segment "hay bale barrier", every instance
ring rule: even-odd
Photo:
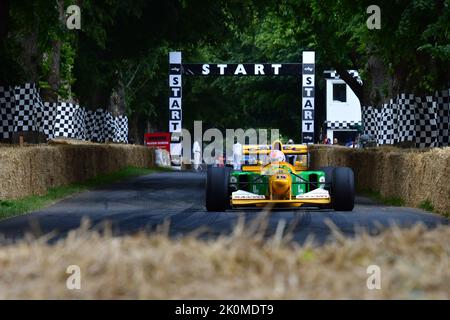
[[[450,264],[450,247],[448,243],[450,229],[444,225],[431,230],[419,225],[406,229],[391,228],[374,237],[362,233],[351,239],[336,235],[336,240],[319,247],[310,244],[298,245],[277,236],[264,242],[264,235],[256,233],[249,227],[239,227],[231,234],[207,242],[193,236],[170,238],[163,232],[149,235],[144,233],[113,238],[107,233],[102,234],[89,232],[84,228],[70,232],[67,238],[52,244],[43,239],[16,242],[0,246],[0,299],[449,299]],[[81,290],[68,290],[66,286],[68,265],[79,265],[81,272]],[[382,273],[381,290],[368,290],[367,285],[368,276],[367,267],[374,264],[380,266]]]
[[[378,192],[383,198],[397,198],[402,199],[405,205],[417,207],[421,206],[425,203],[429,203],[435,212],[446,215],[450,214],[450,147],[424,150],[410,149],[403,149],[391,147],[386,147],[362,149],[354,149],[342,147],[314,145],[310,147],[311,161],[312,166],[317,169],[323,166],[348,166],[354,170],[357,190],[361,192],[368,191]]]
[[[0,147],[0,199],[16,199],[31,195],[42,195],[46,193],[48,188],[67,185],[71,183],[80,182],[94,177],[100,174],[108,174],[129,167],[146,168],[153,167],[155,163],[154,151],[143,146],[112,144],[64,144],[18,147]]]

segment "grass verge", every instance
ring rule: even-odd
[[[37,195],[30,196],[19,199],[9,200],[0,200],[0,220],[40,209],[45,207],[73,194],[89,190],[93,188],[109,184],[129,178],[149,174],[156,172],[169,170],[171,169],[159,168],[142,168],[128,167],[113,173],[99,175],[91,179],[85,181],[64,186],[49,188],[46,194],[41,196]]]
[[[358,194],[365,196],[374,200],[381,203],[392,206],[405,206],[405,202],[403,199],[394,197],[383,197],[379,192],[375,192],[370,190],[363,190]],[[427,199],[421,202],[418,207],[419,208],[426,211],[442,215],[447,218],[450,218],[450,212],[437,212],[431,201]]]
[[[427,211],[432,212],[434,212],[434,207],[431,202],[430,200],[425,200],[420,203],[419,208],[420,208]]]
[[[373,191],[369,190],[363,190],[359,193],[362,195],[370,198],[376,201],[387,205],[394,206],[404,206],[405,204],[404,200],[400,198],[396,197],[384,197],[378,192]]]

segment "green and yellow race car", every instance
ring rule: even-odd
[[[352,211],[354,207],[355,192],[353,171],[347,167],[325,167],[318,170],[308,170],[309,158],[308,149],[306,145],[287,144],[283,145],[280,141],[276,141],[271,145],[243,145],[243,155],[248,159],[241,170],[234,170],[229,167],[208,167],[206,183],[206,210],[211,211],[222,211],[233,208],[271,205],[281,207],[299,207],[307,205],[322,208],[333,209],[337,211]]]

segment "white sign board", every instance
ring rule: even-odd
[[[302,142],[307,144],[314,143],[314,130],[315,108],[314,98],[315,96],[315,51],[304,51],[302,55]]]

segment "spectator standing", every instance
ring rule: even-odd
[[[193,162],[195,171],[198,171],[201,164],[201,149],[200,145],[198,141],[194,141],[193,148],[193,154],[194,160]]]
[[[239,170],[241,169],[242,157],[242,145],[236,140],[235,144],[233,146],[233,166],[234,170]]]

